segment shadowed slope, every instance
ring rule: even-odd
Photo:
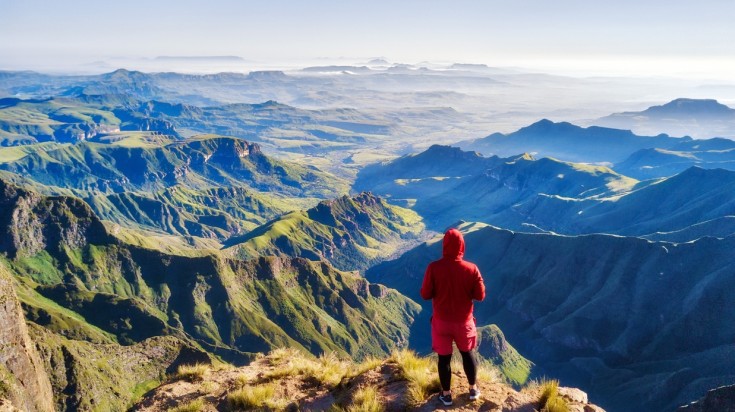
[[[732,253],[735,236],[719,240],[708,238],[685,244],[655,243],[641,239],[599,235],[568,237],[555,235],[515,233],[484,226],[466,234],[467,259],[477,263],[484,276],[489,293],[487,301],[476,305],[476,315],[480,324],[497,323],[516,347],[549,374],[560,376],[589,391],[611,410],[662,410],[686,403],[701,395],[702,390],[734,380],[735,330],[730,320],[735,314],[735,258]],[[440,243],[436,240],[408,252],[398,260],[381,264],[368,271],[367,278],[394,287],[408,296],[416,298],[423,271],[429,261],[440,255]],[[411,336],[422,336],[420,329]]]

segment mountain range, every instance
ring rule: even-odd
[[[459,142],[458,146],[466,150],[473,150],[487,155],[510,156],[525,152],[541,157],[551,157],[566,161],[579,162],[601,162],[616,163],[624,160],[632,153],[637,150],[655,148],[667,149],[683,141],[692,140],[688,138],[675,138],[663,134],[652,136],[639,136],[628,130],[624,130],[594,126],[585,128],[566,122],[557,123],[544,119],[509,134],[495,133],[481,139]]]
[[[562,162],[547,158],[535,159],[527,154],[516,158],[481,157],[477,153],[444,146],[434,146],[424,152],[364,168],[359,174],[353,188],[360,190],[371,190],[397,204],[407,206],[419,213],[429,227],[439,230],[459,220],[477,221],[526,232],[544,231],[571,235],[597,233],[643,236],[653,239],[687,241],[708,235],[723,237],[733,233],[730,218],[735,212],[730,204],[732,188],[729,182],[735,177],[735,172],[722,169],[705,169],[693,167],[671,177],[640,182],[602,166]],[[431,165],[422,168],[413,164]]]
[[[55,334],[102,344],[134,344],[156,336],[172,336],[234,362],[247,362],[255,353],[282,346],[297,347],[314,352],[333,351],[357,357],[386,353],[407,340],[409,323],[418,309],[414,303],[392,290],[369,283],[357,275],[338,271],[325,262],[314,262],[299,258],[262,257],[245,262],[216,255],[193,257],[167,254],[125,243],[111,234],[83,201],[70,197],[46,197],[2,181],[0,185],[2,212],[0,224],[3,234],[0,249],[5,255],[1,262],[19,280],[19,297],[28,318]],[[93,378],[79,385],[99,385]]]
[[[596,118],[615,102],[600,104],[616,81],[566,78],[472,65],[438,66],[373,63],[299,70],[201,75],[120,70],[100,75],[66,76],[0,71],[0,124],[0,381],[0,405],[41,410],[165,410],[189,401],[230,409],[230,393],[278,383],[274,395],[293,394],[301,407],[313,401],[348,408],[356,393],[372,386],[385,404],[433,411],[435,381],[429,360],[406,351],[430,352],[430,302],[419,299],[418,288],[426,264],[440,256],[440,232],[456,226],[466,234],[468,259],[478,264],[488,287],[488,300],[476,304],[479,348],[488,397],[478,404],[459,403],[462,408],[519,407],[541,409],[534,381],[546,376],[582,388],[611,411],[671,410],[702,397],[709,389],[733,383],[733,263],[735,142],[724,138],[697,139],[665,129],[644,132],[535,119],[549,117]],[[680,99],[642,113],[610,116],[621,120],[724,126],[732,110],[716,102]],[[578,409],[598,411],[584,392],[568,389],[563,396]],[[328,385],[319,380],[333,366],[362,370]],[[185,368],[204,371],[201,381],[182,382]],[[288,366],[277,379],[258,375],[272,372],[285,355]],[[542,102],[550,89],[563,93],[552,104]],[[518,128],[449,146],[444,143]],[[420,374],[400,369],[407,358]],[[709,395],[702,402],[727,395],[727,390]],[[640,82],[628,101],[639,99]],[[631,91],[619,87],[615,99]]]

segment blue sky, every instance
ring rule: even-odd
[[[258,61],[308,60],[323,57],[363,58],[384,56],[393,61],[416,62],[424,60],[474,62],[502,65],[584,61],[602,66],[628,61],[690,64],[701,69],[720,64],[729,65],[735,54],[735,2],[728,0],[683,1],[679,0],[628,0],[606,1],[587,0],[383,1],[344,1],[318,0],[302,1],[148,0],[106,1],[0,0],[3,22],[0,28],[0,68],[55,60],[62,63],[80,63],[117,56],[134,57],[153,57],[159,55],[235,55]]]

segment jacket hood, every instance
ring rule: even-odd
[[[445,233],[443,241],[443,257],[448,259],[457,260],[462,260],[464,254],[465,248],[465,243],[462,234],[456,229],[450,229]]]

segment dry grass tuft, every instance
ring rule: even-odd
[[[272,361],[271,365],[278,365],[278,368],[264,375],[263,380],[270,381],[292,376],[302,376],[306,379],[313,379],[323,385],[332,388],[338,385],[348,372],[351,364],[338,358],[336,354],[332,353],[321,356],[315,360],[307,358],[301,353],[297,351],[288,357],[281,357],[279,353],[275,359],[280,359],[284,364],[280,365],[276,361]]]
[[[198,382],[203,380],[205,376],[209,373],[210,369],[210,365],[198,363],[197,364],[185,365],[179,366],[175,375],[175,379],[182,380],[186,380],[190,382]]]
[[[252,408],[267,408],[275,410],[283,410],[288,405],[289,401],[279,396],[276,396],[276,386],[272,383],[253,386],[247,386],[231,393],[227,397],[227,402],[229,407],[234,410],[238,410]]]
[[[541,412],[569,412],[569,408],[565,400],[559,396],[558,390],[559,384],[559,380],[543,380],[539,385],[540,389],[539,404],[541,408]]]
[[[412,351],[406,349],[393,352],[389,360],[396,363],[399,367],[403,378],[409,382],[408,395],[410,402],[414,404],[420,403],[430,394],[439,390],[440,386],[437,373],[433,369],[433,362],[428,358],[420,358]]]
[[[362,374],[370,370],[373,370],[383,364],[383,360],[378,358],[373,357],[369,357],[365,359],[365,360],[358,364],[353,366],[347,373],[345,376],[347,378],[351,378]]]
[[[383,412],[384,408],[380,401],[377,388],[373,386],[363,386],[354,393],[352,400],[352,404],[346,408],[346,412]]]

